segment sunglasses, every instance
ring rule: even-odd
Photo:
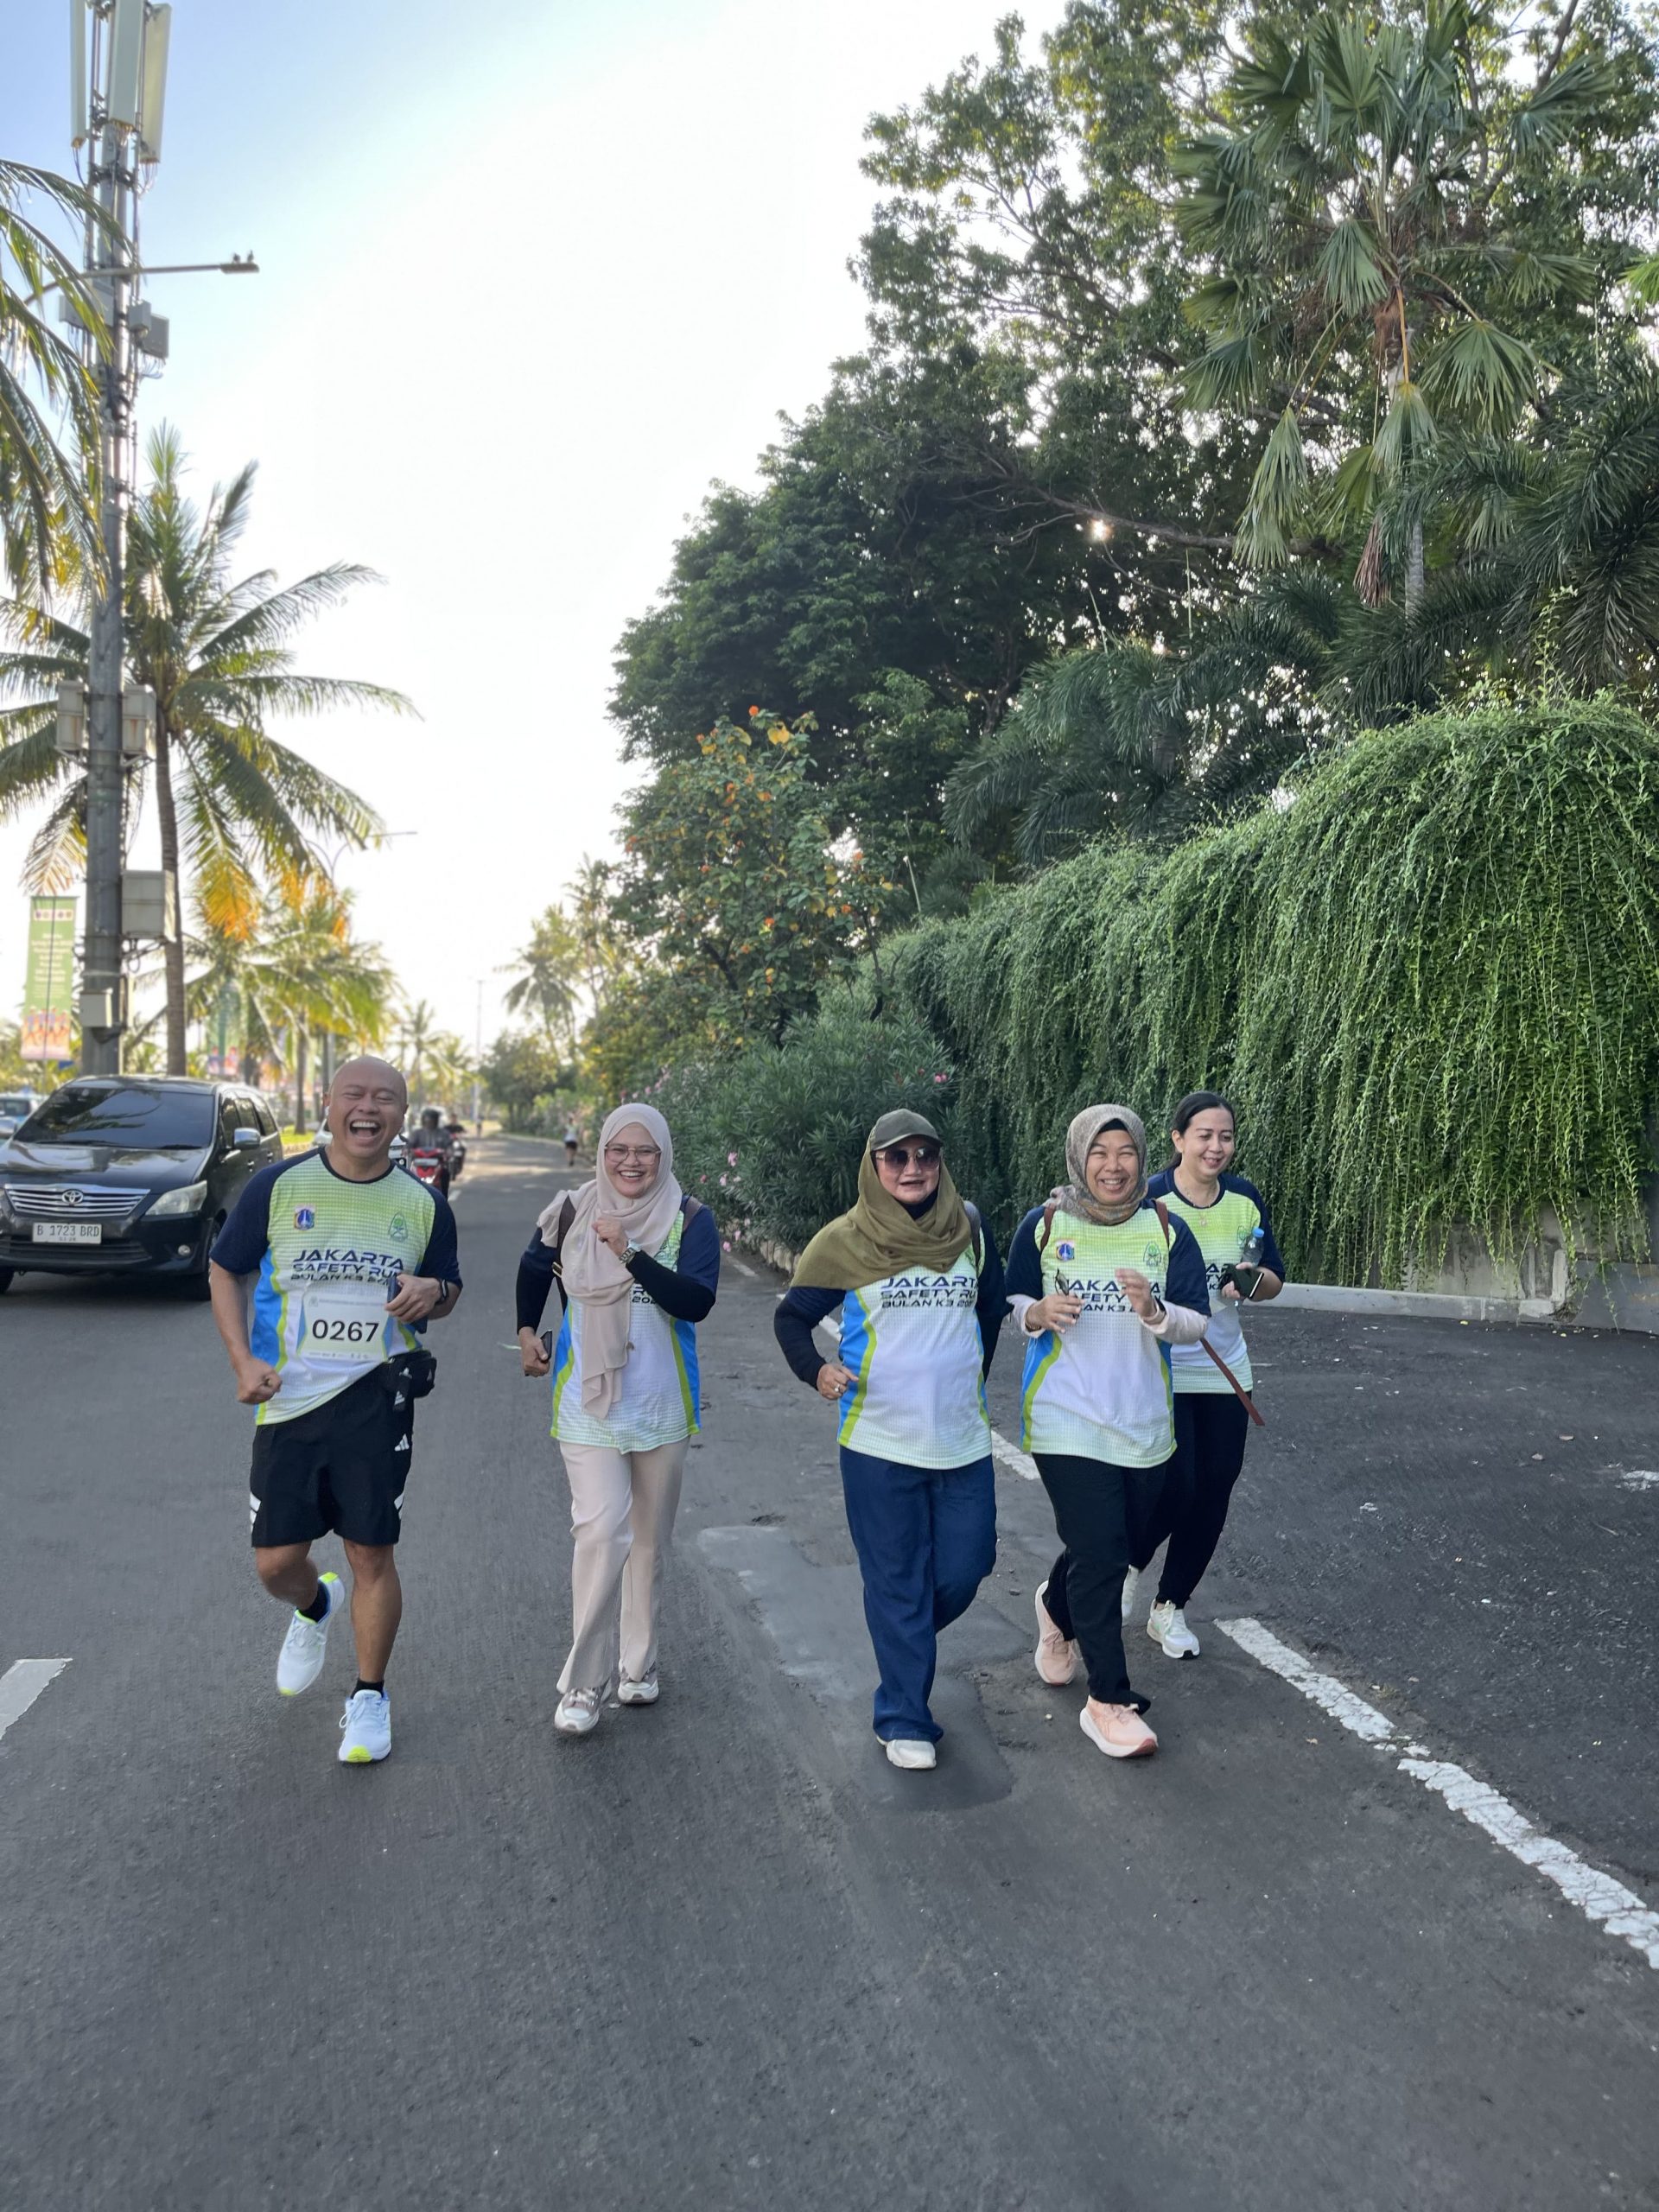
[[[886,1147],[876,1155],[900,1171],[907,1167],[912,1160],[918,1167],[925,1168],[936,1166],[941,1161],[942,1149],[938,1144],[918,1143],[912,1149],[902,1144]]]

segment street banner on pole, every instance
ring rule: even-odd
[[[73,896],[44,895],[31,898],[20,1053],[24,1061],[65,1064],[73,1058],[73,973],[78,902]]]

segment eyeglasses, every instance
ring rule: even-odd
[[[913,1160],[918,1167],[925,1168],[937,1166],[942,1159],[942,1148],[936,1144],[918,1143],[913,1150],[904,1145],[888,1146],[874,1155],[901,1171],[908,1166]]]
[[[648,1165],[661,1159],[660,1149],[655,1147],[636,1147],[612,1145],[606,1147],[604,1155],[607,1162],[621,1164],[632,1161],[642,1165]]]

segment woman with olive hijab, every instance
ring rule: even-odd
[[[1027,1341],[1022,1389],[1023,1437],[1054,1507],[1063,1551],[1036,1596],[1038,1673],[1054,1687],[1074,1679],[1080,1646],[1090,1691],[1079,1723],[1097,1750],[1116,1758],[1155,1751],[1158,1739],[1140,1716],[1147,1702],[1130,1688],[1122,1633],[1121,1598],[1126,1573],[1160,1507],[1167,1468],[1175,1450],[1168,1345],[1198,1342],[1210,1314],[1204,1262],[1191,1230],[1147,1194],[1147,1140],[1141,1119],[1122,1105],[1095,1104],[1074,1117],[1065,1144],[1068,1180],[1022,1220],[1011,1247],[1007,1287],[1017,1325]]]
[[[933,1769],[940,1730],[929,1712],[938,1630],[963,1614],[995,1560],[995,1490],[984,1385],[1006,1309],[1001,1263],[991,1235],[960,1197],[944,1165],[938,1130],[922,1116],[897,1109],[873,1127],[861,1161],[856,1205],[811,1239],[775,1317],[775,1333],[795,1374],[839,1408],[840,1463],[849,1524],[861,1569],[866,1618],[880,1673],[872,1723],[892,1764],[908,1770]],[[842,1310],[839,1357],[825,1360],[811,1332],[838,1305]]]

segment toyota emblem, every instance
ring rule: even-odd
[[[82,1201],[83,1193],[79,1188],[72,1186],[64,1189],[61,1194],[62,1204],[70,1206],[79,1206]]]

